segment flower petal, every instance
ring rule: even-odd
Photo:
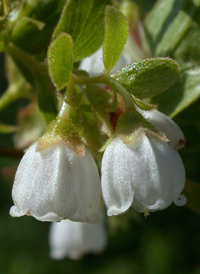
[[[135,144],[131,143],[128,147],[133,150],[135,160],[137,159],[138,172],[134,173],[134,182],[135,198],[138,202],[144,206],[150,211],[160,210],[165,208],[169,206],[173,201],[177,200],[184,186],[185,182],[185,172],[183,164],[178,152],[173,149],[170,144],[162,141],[152,136],[148,136],[145,134],[141,134],[135,138],[140,138],[141,145],[137,147],[133,146]],[[138,207],[141,212],[141,208],[136,201],[135,204],[133,202],[133,207],[137,210]],[[134,142],[138,142],[135,139]]]
[[[170,142],[176,150],[183,148],[186,142],[185,138],[183,133],[177,124],[167,116],[164,114],[160,112],[155,109],[150,110],[146,111],[138,108],[137,109],[144,117],[145,118],[155,126],[155,127],[166,135]]]
[[[102,187],[103,197],[108,210],[107,212],[108,216],[117,215],[126,211],[131,205],[133,201],[134,194],[134,190],[131,183],[132,181],[132,169],[134,169],[133,165],[131,150],[129,150],[127,146],[118,138],[113,140],[104,153],[102,161]]]
[[[77,154],[64,144],[61,142],[51,146],[46,149],[36,153],[37,142],[30,147],[22,159],[17,171],[13,187],[12,194],[15,206],[11,208],[10,213],[13,216],[31,215],[37,219],[43,221],[59,221],[77,215],[76,220],[78,221],[93,222],[98,222],[98,215],[100,204],[101,191],[99,174],[94,160],[88,150],[85,156],[81,156]]]

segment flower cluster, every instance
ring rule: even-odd
[[[179,154],[177,150],[182,148],[186,142],[184,136],[178,125],[167,116],[154,109],[144,110],[133,104],[134,111],[152,126],[154,130],[161,133],[165,138],[161,138],[152,132],[141,128],[128,143],[116,133],[107,146],[104,152],[101,163],[101,178],[95,161],[88,146],[83,149],[76,149],[76,142],[70,128],[67,136],[65,132],[65,125],[56,130],[52,127],[49,132],[29,147],[21,161],[16,174],[12,192],[14,204],[10,211],[11,215],[17,217],[25,215],[30,215],[41,221],[57,222],[66,219],[78,222],[93,223],[98,223],[101,196],[103,196],[107,209],[107,216],[117,215],[123,213],[132,207],[139,212],[144,212],[146,216],[150,212],[167,208],[172,202],[180,206],[186,204],[186,198],[181,194],[185,183],[185,170]],[[84,59],[79,67],[94,75],[96,61],[102,53],[101,49],[89,58]],[[65,110],[67,105],[65,101],[59,115],[62,121],[68,120],[69,110]],[[126,65],[131,60],[123,54],[114,70]],[[103,64],[99,64],[98,73],[103,73]],[[124,113],[120,110],[117,119]],[[136,122],[132,119],[129,124]],[[42,144],[47,141],[47,145]]]
[[[101,186],[104,200],[108,210],[107,213],[109,216],[121,214],[131,207],[140,212],[161,210],[167,207],[173,202],[177,205],[184,205],[186,201],[185,197],[180,194],[183,189],[185,181],[185,172],[183,164],[177,150],[184,146],[185,141],[183,133],[177,125],[168,117],[154,109],[149,111],[142,111],[142,115],[167,136],[168,142],[163,141],[144,131],[140,132],[131,143],[126,144],[117,136],[107,147],[102,158],[101,183],[97,167],[91,154],[87,148],[84,155],[79,155],[65,143],[61,141],[54,143],[41,151],[37,151],[37,141],[29,148],[21,161],[17,171],[13,187],[12,194],[15,206],[11,207],[10,214],[17,217],[24,215],[31,215],[37,219],[43,221],[60,221],[63,219],[92,223],[96,223],[99,221],[98,214],[100,206],[101,190]]]

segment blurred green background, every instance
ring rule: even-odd
[[[173,205],[166,210],[154,213],[145,219],[142,214],[135,215],[134,211],[130,209],[129,212],[122,216],[110,218],[107,224],[109,236],[109,240],[107,248],[103,253],[97,256],[93,255],[86,255],[81,261],[74,261],[67,259],[60,261],[50,260],[48,243],[49,223],[43,223],[29,217],[13,218],[9,215],[9,210],[13,203],[11,196],[11,192],[14,172],[20,159],[12,159],[0,157],[0,274],[31,274],[36,273],[40,274],[63,273],[103,273],[116,274],[120,273],[127,274],[131,273],[140,274],[166,274],[170,273],[183,274],[200,274],[200,216],[185,207],[177,207]],[[13,104],[8,108],[0,113],[0,123],[4,123],[15,124],[17,110],[21,105],[25,105],[27,101],[21,101]],[[194,169],[191,154],[185,154],[184,150],[182,155],[188,171],[194,179],[198,180],[199,170],[196,166],[200,163],[195,159],[196,165]],[[7,84],[3,70],[3,55],[1,55],[0,76],[1,94],[5,89]],[[12,135],[0,135],[0,141],[1,145],[12,145]],[[192,173],[196,169],[196,174]],[[190,159],[186,156],[190,155]]]

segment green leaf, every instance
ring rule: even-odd
[[[200,56],[199,52],[200,48],[200,33],[199,29],[200,25],[200,19],[199,15],[200,9],[200,0],[181,0],[161,0],[163,1],[158,1],[154,8],[147,18],[146,20],[145,27],[146,33],[150,43],[153,56],[170,56],[174,58],[180,62],[193,59],[197,63]],[[195,58],[198,56],[198,59]]]
[[[74,61],[78,61],[90,55],[96,51],[102,44],[104,39],[105,25],[104,27],[105,12],[106,4],[109,2],[106,0],[68,0],[63,10],[62,15],[55,30],[53,34],[53,38],[57,37],[57,36],[63,32],[70,34],[74,42]]]
[[[181,75],[177,83],[171,88],[167,91],[153,98],[151,102],[154,104],[158,104],[158,110],[165,113],[166,114],[171,117],[171,118],[175,116],[187,107],[194,101],[200,97],[200,68],[193,68],[195,69],[183,70],[181,73]]]
[[[11,24],[15,23],[11,35],[11,41],[17,46],[26,52],[30,54],[38,54],[42,52],[46,52],[51,39],[52,33],[59,19],[62,10],[66,0],[48,0],[44,1],[38,0],[33,1],[31,0],[22,1],[22,5],[19,11],[13,12],[9,17]],[[41,24],[43,24],[44,28],[40,28]]]
[[[115,66],[121,54],[127,39],[128,33],[128,23],[126,17],[118,10],[111,6],[107,6],[106,11],[106,18],[105,33],[105,37],[103,49],[103,60],[105,68],[108,72]]]
[[[11,43],[10,43],[7,49],[8,52],[11,56],[15,62],[18,68],[22,74],[31,85],[36,89],[37,93],[39,107],[43,114],[48,125],[51,120],[55,119],[57,112],[57,99],[55,93],[55,89],[49,77],[47,69],[46,64],[38,62],[34,57],[28,54],[21,50]]]
[[[183,194],[187,197],[187,201],[186,206],[195,212],[199,214],[200,214],[200,198],[199,200],[200,194],[200,185],[189,180],[187,180],[185,186],[184,191],[183,189]]]
[[[200,55],[200,19],[199,15],[200,11],[200,0],[190,0],[192,1],[184,0],[181,1],[177,0],[162,0],[164,1],[159,1],[153,10],[149,15],[146,21],[146,32],[152,47],[152,54],[157,55],[169,55],[180,63],[182,70],[180,78],[176,85],[166,92],[165,92],[152,99],[152,103],[158,103],[160,112],[161,111],[172,117],[175,116],[187,107],[200,96],[200,87],[199,89],[200,81],[200,69],[199,65]]]
[[[132,94],[139,98],[145,98],[152,97],[166,90],[170,87],[173,86],[178,79],[180,74],[180,70],[178,64],[173,60],[169,58],[156,58],[152,59],[148,59],[137,63],[131,64],[123,68],[111,76],[116,80]]]
[[[53,82],[57,89],[62,89],[67,86],[69,79],[70,79],[73,67],[73,42],[71,36],[65,33],[61,33],[55,40],[53,40],[49,47],[47,57],[48,63],[49,73]]]
[[[39,107],[44,117],[47,124],[48,124],[53,120],[56,118],[57,110],[57,101],[55,95],[54,87],[53,86],[49,81],[48,77],[46,76],[42,77],[39,76],[35,77],[35,87],[37,92],[38,102]]]
[[[200,53],[200,18],[199,16],[200,12],[200,7],[197,14],[197,18],[195,17],[191,23],[189,28],[186,34],[182,40],[179,43],[178,47],[174,50],[173,54],[173,58],[174,58],[179,61],[181,66],[185,66],[195,65],[199,67]]]

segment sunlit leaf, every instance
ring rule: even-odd
[[[104,22],[105,18],[105,12],[106,4],[110,1],[106,0],[68,0],[63,10],[62,15],[54,32],[53,36],[54,38],[63,32],[68,33],[72,38],[74,42],[74,61],[77,61],[92,54],[102,45],[104,38],[104,34],[105,26]]]
[[[54,84],[59,90],[67,86],[69,79],[70,79],[73,67],[73,43],[72,39],[69,34],[63,33],[62,33],[54,40],[52,42],[49,47],[48,52],[47,58],[48,62],[49,73]]]
[[[121,54],[127,39],[128,33],[128,23],[126,17],[119,11],[113,7],[109,5],[106,9],[106,18],[105,33],[105,37],[103,49],[103,60],[105,68],[108,72],[115,66]]]
[[[166,90],[170,87],[174,85],[178,78],[180,74],[180,70],[178,64],[173,60],[169,58],[156,58],[152,59],[149,59],[136,63],[128,65],[115,73],[111,76],[115,79],[124,87],[131,93],[135,96],[139,98],[146,98],[154,96]]]

